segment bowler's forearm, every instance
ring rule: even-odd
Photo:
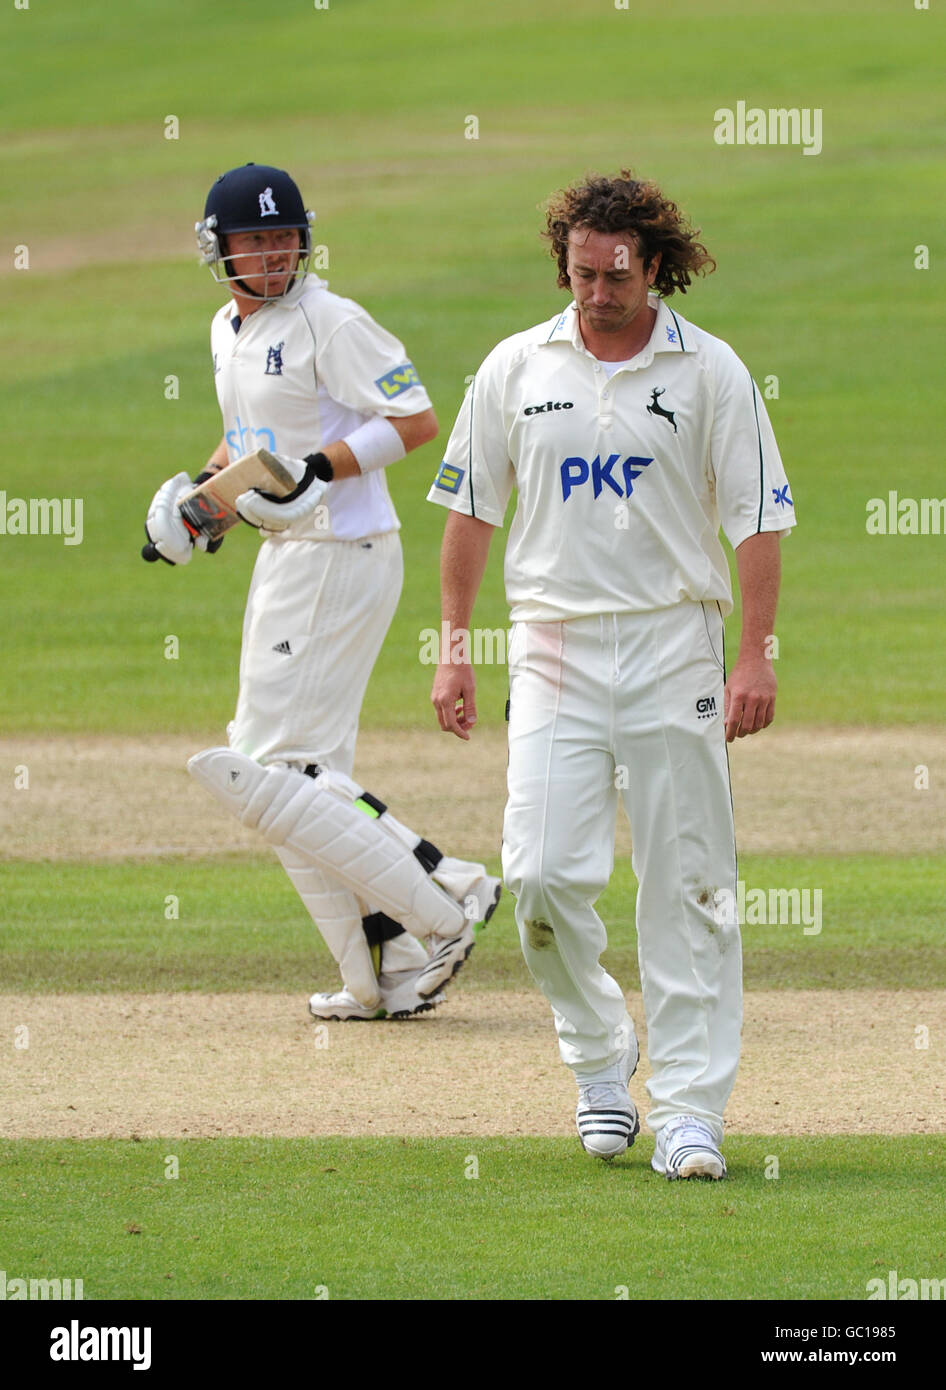
[[[485,569],[494,527],[487,522],[452,511],[447,518],[441,553],[441,618],[448,623],[451,631],[459,629],[469,630],[474,606]]]
[[[740,659],[753,659],[771,655],[767,648],[768,640],[773,636],[780,581],[780,542],[777,533],[767,532],[750,536],[737,547],[736,554],[742,609],[742,625],[739,655]]]

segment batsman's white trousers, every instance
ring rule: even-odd
[[[360,710],[368,681],[397,606],[403,580],[403,561],[399,533],[394,531],[353,541],[316,541],[270,538],[262,542],[250,586],[244,623],[237,710],[228,731],[230,746],[260,762],[313,762],[351,776]]]
[[[403,555],[398,531],[392,531],[351,541],[312,541],[270,537],[261,544],[250,587],[244,622],[237,710],[228,730],[229,746],[262,763],[311,763],[352,776],[360,710],[370,677],[397,606],[403,582]],[[335,940],[346,932],[361,946],[362,918],[374,909],[316,866],[288,850],[278,850],[279,857],[315,923],[333,926]],[[427,962],[427,951],[415,938],[406,937],[385,948],[391,968],[416,968]],[[361,999],[370,1008],[381,995]]]
[[[724,1111],[737,1071],[741,1028],[741,947],[738,925],[724,920],[714,898],[718,890],[736,891],[737,876],[729,773],[723,721],[723,623],[716,605],[685,602],[666,610],[514,625],[510,643],[509,794],[504,823],[503,868],[507,885],[517,898],[516,915],[526,963],[553,1007],[562,1060],[582,1078],[617,1062],[626,1009],[623,991],[598,962],[608,936],[593,905],[612,875],[618,793],[623,797],[633,837],[632,865],[639,884],[637,903],[638,948],[651,1069],[649,1124],[655,1131],[675,1115],[692,1114],[704,1120],[721,1142]]]

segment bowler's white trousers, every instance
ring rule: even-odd
[[[721,1142],[724,1111],[737,1071],[741,1028],[741,947],[738,925],[716,907],[717,891],[735,892],[737,875],[727,751],[723,723],[723,623],[716,604],[687,602],[647,613],[603,615],[557,623],[518,623],[510,640],[509,795],[502,834],[505,882],[517,899],[516,916],[527,966],[552,1005],[562,1059],[581,1078],[616,1063],[627,1012],[622,990],[598,962],[608,936],[593,905],[612,875],[618,793],[622,795],[631,826],[633,868],[639,883],[636,918],[641,979],[651,1068],[649,1124],[655,1131],[677,1114],[701,1117]]]

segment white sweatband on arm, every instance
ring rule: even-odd
[[[342,440],[353,453],[362,473],[386,467],[406,456],[406,450],[400,435],[394,426],[384,416],[374,416]]]

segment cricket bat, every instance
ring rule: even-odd
[[[267,449],[259,448],[225,466],[185,495],[178,504],[185,522],[194,530],[198,531],[210,541],[217,540],[241,521],[235,506],[236,498],[253,488],[279,496],[285,496],[297,486],[290,472]]]

